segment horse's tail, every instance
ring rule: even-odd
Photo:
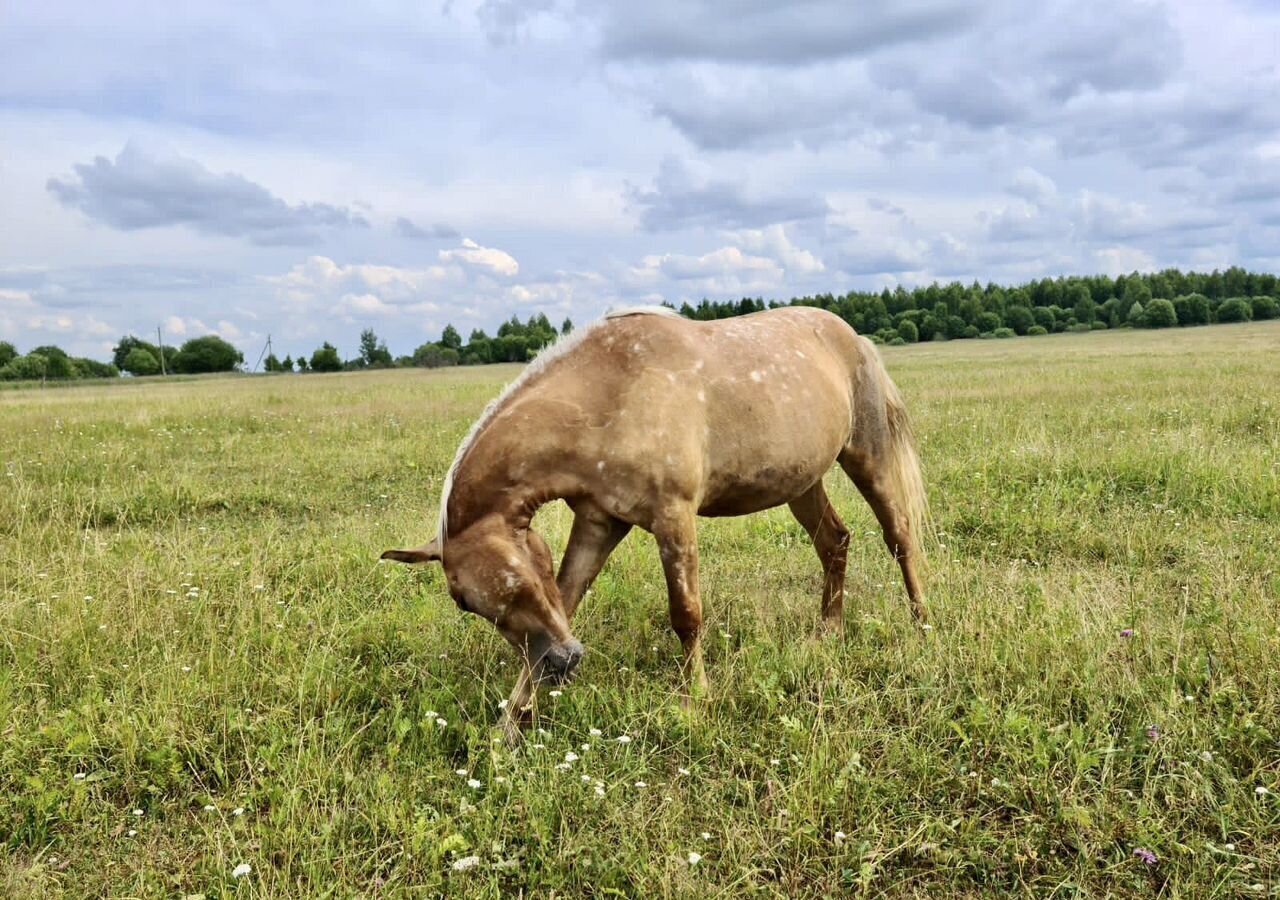
[[[923,558],[924,552],[923,540],[930,527],[929,508],[912,430],[905,404],[898,389],[885,368],[879,354],[874,348],[877,370],[883,386],[889,441],[886,475],[896,503],[908,521],[908,529],[915,553]]]

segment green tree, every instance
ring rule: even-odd
[[[178,352],[175,348],[167,346],[163,348],[129,335],[121,338],[117,345],[113,349],[113,364],[119,369],[128,371],[124,364],[125,359],[132,350],[139,347],[148,351],[159,365],[163,354],[164,366],[157,371],[173,371],[176,357]]]
[[[1143,314],[1144,325],[1151,328],[1164,328],[1176,326],[1178,322],[1176,312],[1172,302],[1162,298],[1156,298],[1149,302]]]
[[[287,355],[281,364],[281,371],[291,373],[294,371],[294,363],[291,356]]]
[[[1179,324],[1185,326],[1206,324],[1210,323],[1210,305],[1207,297],[1198,293],[1179,296],[1173,301]]]
[[[194,374],[232,371],[243,362],[243,355],[238,349],[223,339],[215,335],[209,335],[185,341],[174,360],[174,371],[186,374]]]
[[[1134,301],[1130,307],[1126,319],[1128,324],[1135,327],[1139,327],[1143,324],[1144,308],[1140,302]]]
[[[1070,305],[1072,312],[1078,323],[1091,323],[1095,317],[1096,309],[1096,304],[1089,289],[1084,283],[1076,282],[1067,291],[1066,300]]]
[[[412,357],[412,364],[417,367],[434,368],[457,365],[460,358],[459,351],[452,347],[447,347],[440,343],[434,343],[428,342],[418,347]]]
[[[561,335],[565,336],[571,333],[573,329],[573,324],[570,318],[566,317],[563,322],[560,331]]]
[[[459,352],[462,348],[462,340],[459,333],[452,324],[447,324],[443,332],[439,343],[442,348],[449,348]]]
[[[44,345],[33,349],[31,353],[40,355],[46,359],[47,365],[44,377],[49,379],[68,380],[77,377],[76,371],[71,359],[62,349],[52,345]]]
[[[1019,335],[1025,335],[1030,327],[1036,323],[1031,310],[1026,306],[1014,304],[1006,307],[1004,318],[1005,325]]]
[[[305,356],[301,356],[296,360],[297,370],[301,373],[306,373],[309,369],[308,359]]]
[[[159,363],[154,355],[148,350],[140,346],[134,346],[125,357],[121,368],[132,375],[137,376],[147,376],[157,374],[160,370]]]
[[[313,352],[310,362],[311,371],[322,372],[336,372],[342,370],[343,364],[336,348],[325,341],[320,348]]]
[[[19,355],[15,347],[12,343],[5,341],[0,341],[0,367],[5,366]]]
[[[283,367],[281,363],[274,353],[269,353],[264,363],[264,371],[273,373],[282,371]]]
[[[39,380],[45,378],[48,367],[48,361],[44,356],[35,352],[16,357],[0,369],[0,379],[7,380]]]
[[[372,329],[366,329],[361,332],[360,339],[360,361],[363,366],[373,368],[387,368],[393,364],[393,359],[385,343],[380,341]]]
[[[919,330],[916,324],[909,319],[904,319],[897,325],[897,335],[902,339],[904,343],[916,343],[919,339]]]

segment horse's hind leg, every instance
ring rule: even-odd
[[[821,611],[823,628],[834,631],[843,629],[843,602],[849,531],[829,501],[823,484],[820,480],[807,491],[789,503],[792,513],[809,534],[823,568],[824,582]]]
[[[916,545],[907,515],[896,497],[882,465],[864,455],[846,451],[839,459],[840,465],[857,487],[873,511],[882,529],[886,545],[901,569],[913,614],[917,622],[924,623],[927,619],[921,584],[916,567],[919,549]]]

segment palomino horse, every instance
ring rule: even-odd
[[[483,413],[459,449],[444,484],[437,539],[413,550],[388,550],[382,557],[409,563],[442,561],[449,591],[460,609],[490,620],[526,662],[506,708],[506,734],[514,741],[541,679],[563,680],[579,664],[584,648],[570,631],[571,616],[608,556],[634,525],[651,532],[657,540],[667,585],[671,623],[683,646],[685,689],[704,690],[696,517],[744,515],[786,503],[810,536],[823,566],[822,622],[833,630],[841,627],[849,531],[827,498],[822,476],[838,461],[872,508],[902,572],[916,620],[926,616],[916,567],[927,503],[904,406],[873,345],[831,312],[793,306],[721,321],[689,321],[661,307],[617,312],[563,340],[539,356]],[[576,516],[558,574],[546,542],[529,526],[537,508],[561,497]]]

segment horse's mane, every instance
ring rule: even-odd
[[[447,537],[447,508],[454,482],[455,473],[481,431],[497,414],[508,399],[557,360],[579,345],[589,335],[600,328],[610,319],[638,315],[662,315],[680,317],[676,310],[663,306],[636,306],[610,310],[605,316],[557,340],[543,349],[484,409],[460,444],[454,459],[446,475],[441,494],[438,523],[438,539],[442,550]]]

